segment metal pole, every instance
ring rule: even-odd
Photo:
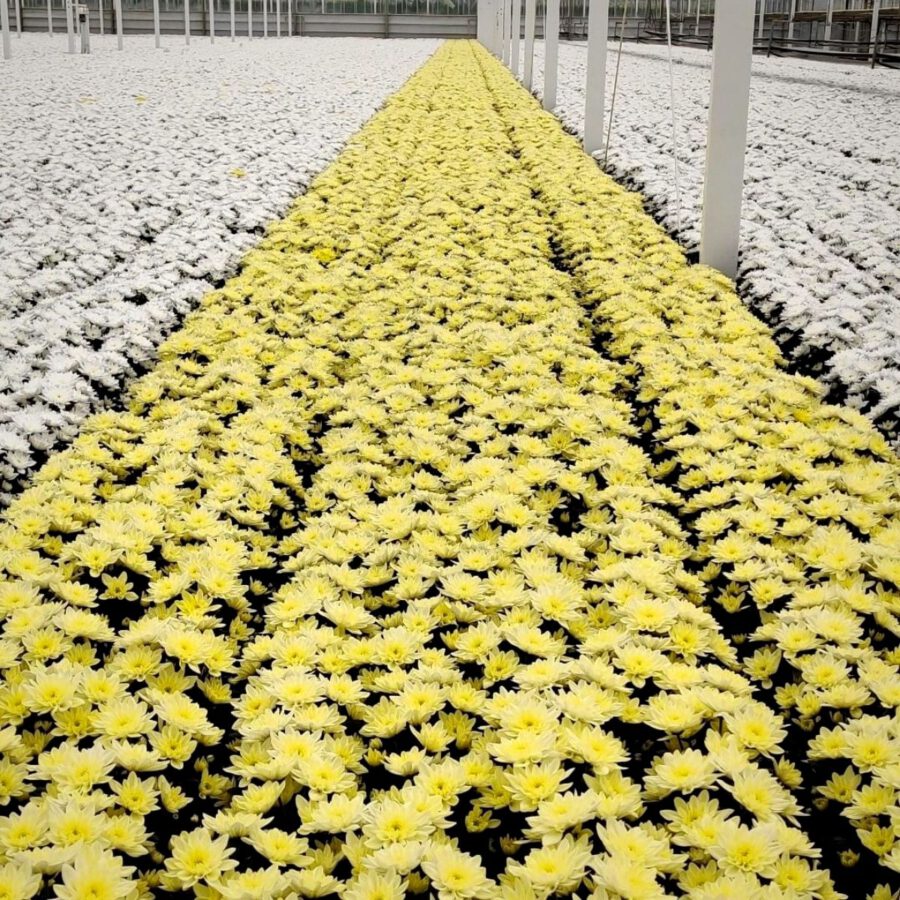
[[[184,33],[186,46],[190,44],[190,0],[184,0]]]
[[[557,97],[558,66],[558,51],[560,8],[560,0],[547,0],[547,8],[545,22],[545,50],[544,73],[543,108],[549,111],[553,111],[556,105]]]
[[[248,37],[249,40],[252,40],[253,36],[252,6],[253,0],[247,0],[247,15]]]
[[[788,40],[793,40],[794,36],[794,21],[796,10],[796,0],[791,0],[789,12],[788,35],[787,34]]]
[[[276,0],[276,37],[281,37],[281,0]]]
[[[232,42],[236,41],[235,40],[235,0],[230,0],[230,7],[229,11],[230,15],[230,37]]]
[[[511,70],[512,67],[512,52],[513,30],[513,20],[514,16],[513,11],[515,0],[507,0],[506,7],[507,28],[505,40],[508,51],[508,65]]]
[[[2,30],[2,45],[3,59],[7,60],[11,59],[10,27],[9,20],[8,0],[0,0],[0,30]]]
[[[116,17],[117,43],[117,49],[121,51],[123,48],[123,32],[124,26],[123,17],[122,0],[114,0],[114,5]]]
[[[99,32],[102,37],[104,34],[104,15],[103,0],[98,0],[99,14],[98,13],[99,21]]]
[[[75,54],[75,42],[73,16],[73,11],[72,6],[73,0],[65,0],[66,23],[67,29],[67,44],[69,54]],[[6,0],[2,1],[5,5]],[[8,18],[8,10],[7,15]]]
[[[20,39],[22,35],[22,21],[21,4],[21,0],[16,0],[15,6],[16,16],[16,25],[17,35]]]
[[[832,29],[834,5],[834,0],[828,0],[827,12],[826,13],[825,34],[824,41],[831,41]],[[812,25],[810,25],[810,33],[812,33]]]
[[[78,18],[80,42],[80,49],[82,54],[90,54],[90,28],[89,9],[86,4],[79,4],[78,11]]]
[[[52,0],[47,0],[47,7],[48,29],[48,34],[52,37],[54,33],[53,29],[52,6],[51,7]]]
[[[533,77],[533,59],[536,6],[536,0],[525,0],[525,8],[526,12],[525,23],[524,70],[524,84],[527,90],[531,92]]]
[[[293,0],[287,0],[287,28],[289,37],[293,35],[292,26],[292,10]]]
[[[587,155],[592,155],[602,149],[604,125],[607,44],[609,8],[609,0],[592,0],[588,14],[588,36],[585,95],[584,140],[584,148]]]
[[[745,2],[721,3],[716,9],[714,24],[713,57],[701,229],[700,261],[733,278],[737,272],[744,165],[745,158],[753,41],[753,3]]]
[[[521,0],[513,0],[513,12],[512,31],[513,35],[511,53],[511,65],[512,73],[518,79],[520,67],[519,63],[520,59],[521,33]]]
[[[761,41],[764,35],[765,12],[766,0],[759,0],[758,37]]]
[[[156,49],[160,49],[160,15],[159,0],[153,0],[153,21],[155,45]]]
[[[696,0],[697,5],[696,9],[695,26],[695,36],[699,36],[700,16],[700,6],[701,0]]]
[[[263,5],[263,37],[266,38],[268,37],[268,0],[263,0],[262,7]]]
[[[870,56],[873,68],[874,68],[876,55],[879,26],[879,19],[881,0],[873,0],[872,19],[870,31],[870,41],[871,45]]]
[[[509,61],[508,55],[509,53],[509,46],[505,38],[507,30],[506,19],[506,13],[507,5],[506,0],[502,0],[499,4],[500,45],[500,54],[501,60],[506,66]]]
[[[209,33],[210,43],[213,44],[215,40],[215,27],[214,4],[214,0],[208,0]]]

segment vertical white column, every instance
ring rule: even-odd
[[[525,0],[525,9],[526,13],[525,20],[524,51],[524,76],[523,81],[527,90],[531,91],[532,87],[533,77],[534,39],[536,11],[536,0]]]
[[[276,0],[276,37],[281,37],[281,0]]]
[[[547,0],[547,9],[545,21],[545,48],[544,71],[543,106],[544,110],[553,111],[556,105],[557,95],[558,69],[558,51],[560,8],[560,0]]]
[[[183,0],[184,4],[184,33],[186,46],[190,44],[190,0]]]
[[[98,5],[99,31],[100,35],[103,36],[105,27],[104,20],[104,11],[103,0],[99,0]]]
[[[874,67],[874,62],[877,45],[881,0],[873,0],[872,19],[870,31],[870,57]]]
[[[515,0],[506,0],[506,7],[507,29],[505,37],[506,43],[508,50],[508,64],[511,70],[512,64],[512,46],[513,24],[513,8],[515,4]]]
[[[236,41],[235,40],[235,0],[230,0],[229,16],[230,18],[230,37],[232,42]]]
[[[515,77],[519,78],[520,64],[521,32],[521,4],[522,0],[513,0],[512,33],[511,60],[511,70]]]
[[[289,38],[293,34],[292,27],[292,12],[293,0],[287,0],[287,30]]]
[[[73,0],[65,0],[66,23],[67,31],[67,49],[70,54],[75,54],[75,41],[73,15]]]
[[[253,35],[252,4],[253,0],[247,0],[247,17],[248,39],[252,41]]]
[[[825,32],[824,39],[827,41],[831,40],[832,34],[832,29],[834,5],[834,0],[828,0],[827,12],[826,13]],[[810,28],[812,28],[812,23],[810,23]]]
[[[263,37],[266,38],[268,37],[268,0],[263,0],[262,7],[263,5]]]
[[[215,37],[215,23],[214,0],[208,0],[209,35],[211,43],[214,43]]]
[[[758,31],[757,36],[762,41],[764,34],[765,12],[766,0],[759,0],[759,8]]]
[[[160,15],[159,0],[153,0],[153,22],[155,46],[158,50],[160,47]]]
[[[695,36],[699,36],[700,16],[700,8],[701,0],[696,0],[697,6],[696,10],[695,27]]]
[[[16,25],[17,35],[20,39],[22,35],[22,17],[21,4],[20,0],[16,0],[15,6],[16,14]]]
[[[493,14],[491,0],[478,0],[477,11],[477,37],[479,42],[488,49],[490,49],[490,21]]]
[[[507,4],[506,0],[502,0],[499,4],[500,45],[500,57],[504,65],[508,64],[508,44],[505,38],[507,32],[506,17]]]
[[[791,0],[789,11],[788,34],[787,33],[788,40],[793,40],[794,36],[794,30],[795,22],[794,22],[796,10],[796,0]]]
[[[3,59],[7,60],[11,58],[10,26],[9,17],[8,0],[0,0],[0,31],[2,31],[2,47]]]
[[[603,144],[608,23],[609,0],[591,0],[588,15],[588,36],[585,95],[584,142],[584,151],[591,156],[602,148]]]
[[[52,0],[47,0],[47,7],[48,29],[48,34],[52,37],[54,32],[53,28],[52,5]]]
[[[114,0],[114,5],[116,17],[117,47],[119,51],[123,50],[124,43],[123,40],[124,29],[123,12],[122,0]]]
[[[731,278],[736,274],[739,244],[741,211],[753,40],[753,3],[747,1],[717,4],[714,23],[712,74],[701,228],[700,261],[719,270]]]

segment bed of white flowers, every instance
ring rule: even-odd
[[[812,61],[754,57],[744,213],[743,245],[738,284],[751,307],[772,326],[777,339],[795,365],[829,385],[833,399],[846,400],[872,417],[888,435],[896,439],[900,404],[900,78],[895,71]],[[677,207],[673,174],[667,48],[624,45],[607,169],[616,177],[645,194],[650,209],[690,249],[698,247],[711,55],[700,48],[674,48],[677,131],[679,141],[681,208]],[[583,126],[586,46],[565,43],[560,46],[559,115],[567,127],[580,134]],[[535,87],[543,85],[543,44],[536,45]],[[618,44],[610,44],[607,93],[612,91]]]
[[[0,504],[52,446],[72,438],[86,415],[119,395],[122,383],[153,360],[156,347],[207,290],[233,273],[243,253],[258,240],[265,224],[280,216],[309,180],[337,155],[345,142],[436,48],[438,41],[327,40],[310,38],[243,42],[194,40],[189,48],[173,36],[156,51],[152,37],[128,37],[126,53],[116,51],[114,38],[94,38],[91,56],[67,56],[64,36],[27,35],[15,42],[15,57],[0,70],[3,111],[0,121],[0,438]]]

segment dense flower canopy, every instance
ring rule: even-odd
[[[815,384],[782,371],[775,345],[720,275],[690,265],[631,195],[611,182],[482,48],[462,42],[445,45],[366,127],[227,282],[163,345],[160,363],[131,390],[126,409],[93,416],[71,449],[52,457],[0,525],[0,895],[95,900],[184,892],[203,898],[322,897],[548,898],[800,898],[889,897],[900,866],[900,740],[898,463],[883,438],[857,413],[820,403]]]
[[[754,55],[744,185],[738,282],[743,300],[772,327],[775,338],[794,366],[822,381],[832,398],[846,401],[875,421],[897,450],[900,446],[900,204],[900,140],[900,89],[895,72],[831,59],[772,57]],[[667,48],[628,42],[614,63],[618,85],[609,147],[598,155],[611,175],[642,193],[653,212],[685,247],[699,249],[712,54],[692,47],[673,47],[678,178],[674,178]],[[564,42],[560,47],[557,114],[568,128],[583,134],[587,54],[583,42]],[[543,84],[543,43],[536,43],[535,85]]]
[[[289,41],[193,43],[171,39],[159,52],[151,35],[130,35],[126,54],[115,50],[115,36],[107,36],[75,65],[65,64],[58,45],[44,34],[24,34],[13,59],[1,72],[4,111],[0,122],[0,272],[0,508],[4,507],[50,452],[72,441],[87,415],[115,405],[125,385],[152,366],[157,348],[207,292],[233,274],[245,252],[257,242],[267,223],[284,215],[293,201],[375,111],[436,49],[438,41],[304,38],[300,47]]]

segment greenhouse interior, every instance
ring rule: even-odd
[[[302,900],[552,900],[900,900],[900,0],[0,0],[0,900]]]

